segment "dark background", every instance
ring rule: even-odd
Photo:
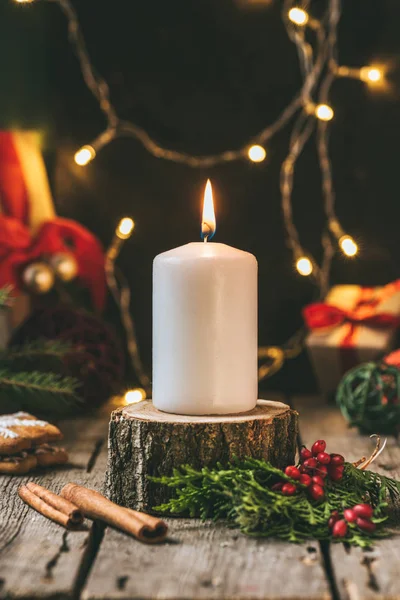
[[[267,160],[259,165],[241,161],[208,169],[194,169],[152,157],[134,140],[118,140],[103,150],[87,168],[75,166],[72,154],[83,144],[90,142],[106,126],[100,110],[82,81],[79,65],[68,44],[65,19],[54,3],[15,4],[12,0],[0,0],[0,127],[37,127],[43,134],[43,145],[58,214],[80,220],[107,244],[120,217],[131,215],[136,221],[135,236],[125,245],[119,263],[132,285],[134,314],[145,363],[151,366],[151,274],[153,258],[157,253],[199,238],[201,201],[205,180],[210,176],[214,186],[218,225],[216,240],[253,252],[259,260],[259,344],[280,344],[301,324],[300,308],[313,297],[313,285],[294,271],[291,254],[286,247],[280,207],[279,168],[287,150],[289,126],[269,143]],[[210,153],[241,146],[266,125],[272,122],[299,88],[301,81],[295,49],[288,39],[280,15],[282,4],[277,0],[261,2],[256,7],[245,0],[112,0],[74,0],[93,62],[110,84],[112,99],[121,117],[135,121],[165,146],[195,154]],[[389,87],[381,93],[356,80],[340,80],[335,83],[330,101],[335,110],[331,141],[338,215],[345,229],[356,238],[362,251],[355,261],[338,256],[333,265],[332,283],[382,284],[398,277],[400,205],[398,196],[400,72],[398,68],[400,11],[398,0],[346,0],[339,30],[339,63],[357,67],[377,62],[387,65]],[[299,161],[295,182],[294,211],[303,246],[320,257],[320,237],[324,220],[314,137]],[[305,357],[299,358],[266,383],[267,388],[310,389],[314,383]],[[328,0],[314,0],[313,8],[318,11]]]

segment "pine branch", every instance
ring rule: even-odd
[[[44,373],[36,371],[15,373],[9,369],[2,368],[0,372],[0,410],[24,410],[31,411],[35,414],[51,414],[58,417],[66,416],[75,412],[82,406],[82,402],[77,393],[78,381],[70,377],[64,377],[51,373]]]
[[[0,351],[0,369],[3,367],[14,371],[31,369],[35,364],[42,369],[53,370],[53,368],[59,370],[66,355],[74,350],[72,344],[57,340],[36,340],[24,343],[22,346],[16,346]]]

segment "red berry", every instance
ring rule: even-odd
[[[330,455],[325,452],[321,452],[317,454],[317,459],[319,463],[326,465],[330,463],[331,459]]]
[[[347,533],[348,527],[346,521],[342,520],[339,520],[334,524],[332,532],[334,537],[345,537]]]
[[[299,479],[299,483],[308,487],[310,486],[312,482],[312,478],[307,474],[303,473],[305,474],[301,474]]]
[[[299,472],[302,474],[306,473],[306,467],[305,469],[304,465],[300,465],[299,468]]]
[[[280,491],[282,489],[283,485],[283,483],[281,482],[279,482],[272,485],[271,489],[274,491]]]
[[[332,454],[330,455],[331,461],[331,465],[338,466],[343,465],[345,461],[344,457],[342,455],[338,454]]]
[[[311,451],[314,456],[316,456],[320,453],[321,453],[325,452],[326,446],[326,442],[323,440],[317,440],[312,446]]]
[[[352,509],[345,509],[344,512],[344,517],[347,522],[351,523],[356,521],[357,517],[357,516],[354,510]]]
[[[282,487],[282,494],[286,496],[291,496],[295,494],[297,490],[296,486],[294,484],[290,483],[285,483]]]
[[[325,493],[323,487],[319,485],[314,483],[309,489],[310,489],[310,494],[313,499],[317,501],[320,501],[324,499]]]
[[[304,461],[312,457],[312,455],[311,451],[304,446],[301,449],[300,453],[301,461]]]
[[[371,533],[375,531],[376,527],[375,523],[374,523],[367,519],[358,517],[356,521],[357,526],[362,530],[366,532]]]
[[[341,480],[343,476],[343,474],[344,466],[336,466],[338,467],[333,467],[329,468],[328,472],[331,479],[331,480],[336,482]]]
[[[317,460],[314,458],[310,458],[306,460],[305,460],[303,464],[306,469],[315,469],[317,466]]]
[[[312,478],[312,482],[315,484],[320,485],[318,486],[324,487],[324,485],[325,483],[323,478],[319,475],[314,475]]]
[[[330,517],[328,523],[329,528],[332,529],[334,525],[339,519],[339,514],[337,510],[336,510],[332,512]]]
[[[316,473],[322,477],[322,478],[326,478],[328,473],[328,467],[325,465],[318,464],[316,469]]]
[[[289,477],[296,480],[300,478],[300,472],[298,468],[294,466],[287,466],[285,470],[285,474]]]
[[[364,519],[371,519],[373,515],[373,508],[368,504],[363,503],[365,504],[359,504],[353,507],[353,510],[357,517],[360,517]]]

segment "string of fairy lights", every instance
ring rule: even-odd
[[[310,12],[310,0],[303,0],[301,4],[292,0],[283,0],[282,16],[289,39],[296,46],[302,77],[302,86],[276,119],[239,148],[204,156],[196,156],[163,147],[138,125],[120,118],[111,101],[109,84],[96,72],[89,55],[76,11],[70,0],[14,0],[22,4],[49,2],[56,3],[67,19],[69,40],[79,62],[84,82],[97,101],[106,121],[106,127],[95,139],[78,149],[74,156],[75,163],[82,167],[88,165],[105,146],[120,138],[130,137],[139,142],[153,156],[196,168],[203,168],[237,160],[247,160],[261,164],[267,156],[269,146],[273,137],[285,127],[292,126],[287,157],[282,162],[280,177],[281,205],[288,246],[292,250],[294,266],[300,275],[313,277],[320,297],[324,297],[328,290],[332,258],[338,248],[347,258],[355,257],[359,250],[357,242],[343,228],[335,211],[335,195],[329,151],[329,131],[335,116],[334,108],[330,103],[330,90],[335,81],[344,78],[358,79],[369,87],[383,87],[385,83],[385,68],[381,65],[371,65],[358,68],[340,65],[337,58],[337,31],[341,13],[341,0],[326,0],[326,10],[318,20]],[[315,138],[322,182],[322,195],[326,224],[321,236],[322,258],[319,264],[303,246],[293,216],[292,197],[297,162],[306,144],[315,134]],[[131,390],[127,401],[141,400],[150,389],[150,382],[141,360],[133,321],[129,309],[130,291],[121,273],[116,274],[115,262],[124,241],[130,237],[134,228],[133,220],[126,216],[118,225],[114,239],[107,253],[106,274],[110,291],[120,309],[133,366],[143,389]],[[278,370],[287,359],[298,355],[303,347],[304,331],[300,329],[283,347],[271,346],[259,348],[259,359],[265,362],[259,366],[259,380],[264,379]]]

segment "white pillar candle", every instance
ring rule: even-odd
[[[185,245],[158,255],[154,260],[153,271],[153,402],[156,408],[166,412],[189,415],[241,413],[252,409],[256,406],[258,385],[257,370],[257,261],[253,255],[221,243],[199,242]]]

